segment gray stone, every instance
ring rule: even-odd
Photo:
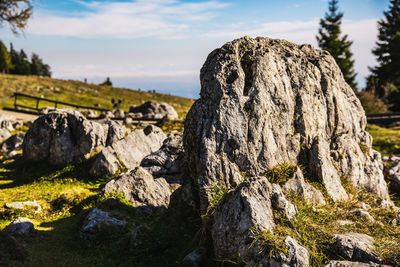
[[[123,139],[129,132],[127,128],[123,125],[122,125],[117,122],[110,120],[106,120],[104,123],[105,127],[107,127],[107,135],[106,146],[111,146],[115,143]]]
[[[82,115],[86,117],[88,119],[94,119],[99,117],[98,112],[94,110],[83,110],[85,111],[81,111]]]
[[[164,141],[160,149],[152,153],[144,158],[141,163],[141,166],[148,170],[153,176],[174,175],[180,173],[184,155],[183,150],[182,139],[182,135],[177,134],[168,136]]]
[[[18,133],[16,134],[15,134],[6,139],[0,146],[0,152],[8,156],[14,156],[17,150],[23,149],[22,148],[22,146],[25,135],[25,133]]]
[[[149,214],[156,212],[163,211],[168,208],[171,194],[168,183],[162,178],[153,179],[153,176],[142,167],[138,167],[134,169],[122,174],[116,178],[107,183],[104,189],[104,191],[112,193],[113,192],[122,192],[126,199],[132,203],[137,210],[139,214]]]
[[[166,136],[159,127],[153,126],[147,126],[144,130],[138,129],[133,131],[122,139],[113,143],[109,146],[103,149],[96,157],[91,168],[90,173],[96,176],[112,175],[116,174],[119,169],[123,168],[132,169],[139,166],[144,157],[157,150],[161,147],[162,143]]]
[[[21,217],[20,217],[16,219],[15,220],[5,227],[3,231],[11,233],[25,235],[23,234],[28,234],[34,231],[35,231],[34,225],[32,221],[27,218]]]
[[[338,234],[334,236],[336,240],[333,249],[337,251],[338,254],[345,259],[353,261],[369,262],[370,261],[380,263],[380,259],[372,250],[374,247],[374,242],[373,238],[365,234],[354,233],[350,232],[345,234]]]
[[[375,220],[366,210],[358,209],[359,210],[355,210],[351,212],[356,216],[360,217],[362,219],[374,224]]]
[[[97,147],[101,147],[105,145],[107,136],[107,131],[100,123],[88,121],[83,115],[76,111],[70,110],[56,110],[44,115],[35,120],[25,136],[23,144],[23,155],[27,160],[36,161],[46,161],[52,165],[65,165],[76,162],[86,158],[90,157]]]
[[[214,222],[211,231],[216,258],[225,259],[239,260],[249,264],[258,262],[262,260],[259,254],[259,248],[250,245],[253,241],[252,234],[252,230],[263,231],[272,231],[275,227],[274,218],[272,209],[276,207],[288,216],[291,212],[280,209],[288,207],[292,208],[290,204],[277,205],[273,199],[273,195],[277,194],[276,185],[271,185],[265,176],[247,179],[234,190],[229,190],[219,202],[216,208],[214,216]],[[284,199],[282,203],[287,202]]]
[[[354,223],[354,222],[347,220],[337,220],[336,223],[340,226],[353,225]]]
[[[125,114],[124,110],[120,109],[118,109],[113,112],[115,118],[119,119],[123,119],[125,118]]]
[[[388,171],[388,178],[390,182],[390,185],[394,192],[400,192],[400,161],[398,161],[391,166]]]
[[[5,129],[9,131],[13,131],[14,129],[14,128],[13,124],[17,121],[15,117],[10,115],[6,115],[2,114],[1,116],[0,114],[0,129]]]
[[[185,257],[182,262],[184,266],[191,267],[200,267],[202,263],[205,259],[207,251],[204,247],[199,247],[201,248],[198,248],[187,255]]]
[[[161,119],[165,117],[169,119],[170,120],[178,119],[179,118],[178,114],[172,106],[166,103],[161,102],[149,101],[139,106],[131,106],[129,112],[132,113],[141,113],[143,118],[146,118]]]
[[[200,210],[206,210],[211,196],[203,193],[206,189],[222,182],[233,187],[239,183],[243,172],[250,177],[265,174],[271,168],[282,163],[298,163],[307,170],[307,174],[322,182],[330,197],[335,201],[349,199],[341,183],[340,177],[346,175],[350,183],[359,190],[369,191],[389,203],[389,195],[382,171],[383,167],[380,154],[371,148],[372,138],[365,130],[366,118],[360,102],[349,85],[345,81],[341,72],[334,59],[328,52],[315,49],[310,45],[298,45],[282,40],[244,37],[228,43],[210,54],[201,70],[201,89],[200,98],[194,103],[185,120],[184,141],[185,153],[191,178],[199,193]]]
[[[1,142],[6,139],[10,137],[11,135],[11,133],[6,129],[4,129],[0,128],[0,142]]]
[[[391,267],[388,265],[384,265],[372,262],[365,263],[363,262],[345,261],[330,261],[330,262],[324,265],[323,267]]]
[[[80,234],[81,238],[89,240],[93,240],[97,238],[99,233],[100,233],[104,230],[109,227],[114,227],[121,228],[126,226],[126,222],[115,218],[111,216],[107,212],[94,208],[89,213],[86,217],[80,230]]]
[[[4,204],[5,208],[12,209],[16,209],[23,210],[21,209],[31,208],[35,209],[36,212],[40,212],[42,209],[42,207],[38,204],[36,200],[32,201],[18,202],[6,203]]]
[[[360,210],[364,210],[366,211],[372,208],[371,207],[369,204],[362,202],[361,201],[358,205],[358,206]]]
[[[292,193],[296,195],[302,196],[309,204],[314,205],[325,205],[325,200],[321,192],[313,187],[313,186],[305,182],[303,174],[299,167],[296,171],[296,172],[292,178],[286,182],[282,189],[286,195]]]

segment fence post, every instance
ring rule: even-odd
[[[17,109],[17,94],[14,93],[14,108]]]
[[[36,104],[36,109],[39,113],[39,101],[41,100],[37,99]]]

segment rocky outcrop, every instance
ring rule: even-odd
[[[89,121],[77,111],[69,110],[54,110],[36,119],[26,134],[23,143],[23,155],[27,160],[36,161],[46,161],[52,165],[66,165],[89,157],[92,152],[98,147],[102,147],[106,144],[108,128],[99,123]]]
[[[373,238],[365,234],[354,233],[350,233],[334,235],[336,240],[334,246],[334,250],[342,257],[349,260],[354,261],[367,262],[371,261],[373,262],[380,263],[380,260],[376,254],[372,250],[374,247],[374,242]]]
[[[221,259],[235,259],[240,254],[240,260],[249,263],[257,263],[265,259],[260,258],[257,246],[249,246],[253,243],[252,231],[272,231],[275,227],[273,209],[282,212],[289,220],[295,213],[294,207],[281,193],[279,185],[272,184],[264,177],[258,177],[256,178],[247,180],[240,184],[235,190],[231,190],[226,193],[223,199],[220,200],[214,215],[214,221],[211,232],[213,240],[215,255]]]
[[[170,105],[162,102],[149,101],[139,106],[131,106],[129,112],[131,113],[142,114],[143,118],[160,119],[166,118],[169,120],[174,120],[179,118],[178,114],[174,108]]]
[[[23,235],[28,234],[34,231],[35,231],[34,225],[32,221],[27,218],[21,217],[20,217],[16,219],[15,220],[5,227],[3,231],[15,234]]]
[[[324,265],[323,267],[390,267],[389,265],[385,265],[379,264],[373,262],[363,263],[365,262],[360,262],[342,261],[330,261],[329,263]]]
[[[132,169],[139,166],[144,157],[158,150],[161,146],[166,136],[161,129],[152,125],[147,127],[143,130],[139,129],[133,131],[122,139],[111,143],[110,146],[104,148],[96,157],[90,171],[91,174],[96,176],[113,175],[117,173],[117,171],[123,168]]]
[[[5,208],[11,209],[15,209],[20,210],[32,208],[33,209],[37,212],[40,212],[42,209],[42,207],[38,204],[36,200],[32,201],[16,202],[6,203],[4,204]]]
[[[104,189],[104,191],[109,193],[118,192],[122,193],[128,201],[130,201],[134,206],[139,214],[150,214],[154,212],[162,211],[168,208],[170,199],[171,192],[168,184],[164,178],[160,178],[154,179],[153,176],[142,167],[138,167],[121,175],[107,183]]]
[[[14,156],[16,153],[16,151],[22,149],[22,146],[25,135],[25,133],[19,133],[15,134],[6,139],[0,146],[0,153],[2,153],[8,156]]]
[[[399,161],[394,164],[389,168],[388,173],[388,178],[390,182],[390,185],[394,192],[400,192],[400,158]]]
[[[349,85],[345,81],[339,68],[328,52],[315,49],[310,45],[298,45],[282,40],[244,37],[228,43],[210,54],[201,70],[201,97],[193,105],[186,118],[184,134],[184,145],[193,183],[198,192],[203,192],[206,188],[222,182],[233,187],[239,185],[243,171],[248,176],[264,175],[270,168],[283,163],[298,163],[304,167],[308,175],[321,182],[329,195],[334,201],[345,200],[348,196],[341,182],[341,177],[346,178],[355,188],[372,192],[385,203],[390,203],[386,182],[383,180],[381,156],[371,148],[372,138],[365,130],[366,118],[360,102]],[[199,193],[200,209],[205,210],[210,200],[210,195]]]
[[[183,162],[184,152],[183,154],[182,134],[177,134],[168,136],[163,142],[163,144],[160,149],[152,153],[144,158],[141,163],[141,166],[148,170],[152,175],[157,177],[162,176],[179,174],[181,171],[181,166]]]
[[[307,249],[299,245],[296,240],[288,236],[284,241],[287,248],[287,253],[279,253],[273,258],[266,257],[262,262],[261,266],[270,266],[293,267],[304,267],[309,266],[309,255]]]
[[[94,208],[89,213],[86,217],[80,230],[80,237],[84,239],[91,240],[95,240],[102,231],[106,231],[106,229],[111,227],[118,228],[122,228],[126,226],[126,222],[118,219],[111,216],[107,212]]]

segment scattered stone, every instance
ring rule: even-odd
[[[106,128],[107,126],[107,130],[108,134],[107,135],[106,146],[111,146],[115,143],[123,139],[129,133],[127,128],[123,125],[122,125],[117,122],[110,120],[106,120],[103,125],[105,125]]]
[[[89,213],[86,217],[82,226],[80,230],[80,234],[81,238],[89,240],[95,240],[101,232],[112,227],[121,228],[126,227],[126,222],[115,218],[110,216],[107,212],[94,208]]]
[[[4,129],[0,128],[0,142],[10,137],[11,136],[10,132],[6,129]]]
[[[111,111],[105,111],[107,112],[102,112],[99,117],[100,118],[106,118],[110,119],[115,117],[113,112]]]
[[[198,248],[187,255],[185,257],[182,262],[184,266],[191,267],[198,267],[202,266],[202,263],[205,259],[207,251],[204,247],[199,247],[201,248]]]
[[[166,210],[168,208],[170,199],[171,192],[168,184],[164,178],[160,178],[154,179],[152,175],[142,167],[138,167],[121,175],[107,183],[103,190],[110,193],[115,192],[123,193],[126,199],[132,203],[137,210],[138,214],[149,214]]]
[[[353,225],[354,223],[354,222],[347,220],[337,220],[336,223],[337,224],[340,226]]]
[[[296,195],[302,196],[309,204],[314,205],[325,205],[325,200],[321,192],[313,187],[313,186],[305,182],[303,174],[300,168],[297,168],[297,169],[293,177],[285,183],[285,184],[282,188],[285,194],[292,193]]]
[[[98,112],[94,110],[83,110],[85,111],[81,111],[82,115],[86,117],[88,119],[95,119],[99,117]]]
[[[390,186],[394,192],[400,192],[400,161],[398,161],[389,168],[388,173],[388,178],[390,182]]]
[[[168,136],[164,141],[162,147],[157,151],[152,153],[144,158],[141,163],[141,166],[148,170],[152,175],[157,177],[165,175],[173,175],[177,174],[181,172],[181,166],[183,162],[184,152],[183,153],[182,135],[178,134]]]
[[[160,102],[149,101],[139,106],[131,106],[129,112],[132,113],[141,113],[143,118],[162,119],[165,117],[169,120],[174,120],[179,118],[178,114],[174,108],[170,105],[166,103]]]
[[[13,124],[17,121],[15,117],[10,115],[0,115],[0,129],[4,129],[10,131],[10,132],[14,130],[14,128]]]
[[[391,267],[387,265],[384,265],[372,262],[365,263],[363,262],[345,261],[330,261],[329,263],[324,265],[323,267]]]
[[[359,217],[371,223],[374,223],[375,221],[375,220],[367,211],[359,209],[360,210],[356,210],[352,212],[354,215]]]
[[[275,203],[272,196],[277,194],[277,187],[271,184],[266,177],[255,177],[253,178],[248,178],[234,190],[229,190],[219,202],[214,213],[214,222],[211,231],[214,247],[214,251],[217,258],[222,259],[231,259],[235,261],[239,260],[249,264],[260,262],[262,259],[259,254],[259,248],[256,246],[249,246],[253,241],[252,234],[252,229],[259,231],[272,231],[275,227],[273,212],[273,207],[286,208],[292,208],[292,204],[284,204],[282,205]],[[287,210],[279,210],[287,216],[292,213]],[[287,201],[276,201],[283,203]]]
[[[113,113],[114,114],[114,118],[120,119],[124,119],[125,118],[125,114],[124,110],[120,109],[116,109]]]
[[[35,209],[36,212],[40,212],[42,209],[43,208],[39,205],[35,199],[34,201],[16,202],[9,203],[5,203],[5,208],[12,209],[16,209],[20,210],[28,208],[32,208]]]
[[[22,146],[25,135],[25,133],[19,133],[15,134],[6,139],[0,146],[0,152],[3,153],[8,156],[14,156],[16,153],[16,151],[22,149]]]
[[[289,201],[287,200],[286,199],[282,191],[281,187],[277,184],[272,184],[271,191],[271,201],[272,207],[276,210],[284,212],[286,216],[289,220],[293,218],[296,215],[297,211],[296,207]]]
[[[270,168],[283,163],[297,163],[303,166],[309,171],[308,175],[314,177],[323,183],[330,197],[335,201],[349,199],[347,194],[341,183],[340,177],[346,174],[350,183],[359,190],[366,190],[385,200],[390,201],[386,183],[382,171],[383,167],[380,154],[371,148],[372,138],[365,130],[366,122],[365,113],[359,100],[345,80],[333,57],[325,51],[315,49],[310,45],[298,45],[282,40],[244,37],[228,43],[210,54],[201,70],[201,90],[200,97],[191,108],[185,120],[184,138],[185,157],[188,162],[191,179],[198,191],[198,200],[201,210],[205,211],[212,196],[204,193],[206,189],[222,183],[234,187],[241,181],[243,171],[249,178],[265,174]]]
[[[45,107],[41,109],[39,113],[42,115],[45,115],[51,112],[53,112],[57,110],[56,108],[50,107]]]
[[[296,240],[295,240],[289,236],[285,239],[285,243],[287,247],[287,254],[280,253],[272,258],[266,257],[262,262],[262,266],[272,266],[295,267],[304,267],[309,266],[309,255],[307,249],[299,245]]]
[[[23,234],[28,234],[36,230],[32,221],[27,218],[21,217],[19,217],[5,227],[3,231],[16,234],[25,235]]]
[[[35,120],[25,136],[23,144],[23,155],[27,160],[36,161],[46,160],[49,164],[54,165],[63,166],[89,157],[94,150],[98,147],[106,145],[107,131],[100,123],[88,121],[83,115],[76,111],[70,110],[56,110],[42,116]]]
[[[371,207],[369,204],[362,202],[361,201],[358,205],[358,207],[360,210],[364,210],[366,211],[372,208]]]
[[[335,249],[340,256],[346,259],[353,261],[369,262],[370,261],[378,263],[381,262],[379,258],[372,250],[374,247],[374,242],[373,238],[365,234],[354,233],[350,232],[345,234],[338,234],[334,236],[336,240],[333,248]]]
[[[152,125],[147,127],[143,130],[139,129],[133,131],[122,139],[113,143],[109,146],[103,149],[97,156],[90,170],[90,173],[95,176],[114,175],[119,170],[123,168],[132,169],[140,165],[143,158],[151,153],[156,151],[161,147],[162,143],[166,136],[161,129]]]

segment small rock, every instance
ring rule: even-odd
[[[82,226],[80,230],[80,234],[81,238],[89,240],[93,240],[97,238],[99,233],[110,227],[115,227],[122,228],[126,226],[126,222],[115,218],[110,216],[107,212],[94,208],[89,213],[86,217]]]
[[[370,261],[379,263],[380,261],[379,257],[371,250],[374,248],[374,242],[373,238],[365,234],[354,233],[350,232],[345,234],[339,234],[335,235],[335,239],[336,239],[335,243],[333,247],[341,257],[353,261],[369,262]]]
[[[4,129],[0,128],[0,143],[3,139],[4,140],[10,137],[11,136],[10,132],[6,129]]]
[[[365,263],[363,262],[345,261],[330,261],[330,262],[322,266],[325,267],[391,267],[387,265],[383,265],[372,262]]]
[[[375,220],[367,211],[363,210],[359,209],[361,210],[356,210],[352,212],[354,215],[359,217],[371,223],[375,222]]]
[[[369,204],[362,202],[361,201],[358,205],[359,209],[367,211],[367,210],[371,209],[371,206]]]
[[[115,192],[119,192],[123,193],[127,200],[133,204],[139,214],[149,214],[156,212],[163,211],[168,208],[171,194],[168,183],[162,178],[154,179],[152,175],[142,167],[138,167],[121,175],[107,183],[104,189],[105,191],[110,193]]]
[[[393,191],[397,191],[400,192],[400,161],[397,161],[397,162],[390,167],[388,171],[388,178],[390,182],[390,186]],[[400,158],[398,159],[400,160]]]
[[[347,220],[337,220],[336,223],[337,224],[340,226],[353,225],[354,223],[354,222]]]
[[[16,219],[15,220],[5,227],[3,231],[11,233],[20,234],[22,235],[30,233],[34,231],[35,231],[34,225],[32,221],[27,218],[21,217],[20,217]]]
[[[35,212],[40,212],[42,208],[37,202],[36,200],[32,201],[18,202],[6,203],[4,206],[9,209],[18,209],[20,210],[28,208],[33,208],[37,211]]]
[[[97,116],[99,116],[97,111],[93,110],[83,110],[85,111],[81,111],[82,115],[86,117],[88,119],[94,119],[99,117]]]
[[[118,119],[123,119],[125,118],[125,114],[124,110],[120,109],[118,109],[113,112],[114,113],[114,117]]]
[[[148,118],[161,119],[165,117],[166,117],[171,120],[177,119],[179,118],[178,114],[174,108],[170,105],[166,103],[160,102],[149,101],[137,107],[131,105],[129,112],[132,113],[142,113],[143,118]]]
[[[18,133],[13,135],[8,138],[1,144],[0,149],[1,152],[9,156],[13,156],[17,150],[22,149],[22,146],[25,135],[25,133]]]
[[[9,131],[13,131],[14,130],[13,123],[17,122],[16,121],[16,118],[14,116],[8,115],[0,115],[0,129],[5,129]]]
[[[207,251],[204,247],[199,247],[201,248],[198,248],[187,255],[185,257],[182,262],[184,266],[191,267],[200,267],[205,258]]]

